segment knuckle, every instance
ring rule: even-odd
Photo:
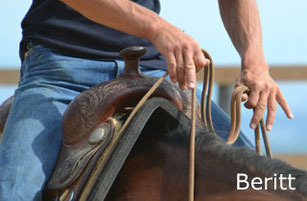
[[[253,75],[249,73],[244,73],[242,76],[244,81],[247,83],[248,83],[253,80],[255,80]],[[253,83],[252,85],[254,85]]]
[[[189,50],[190,48],[190,44],[187,42],[186,41],[182,42],[182,45],[181,45],[184,50]]]
[[[254,102],[249,102],[248,105],[249,108],[256,108],[257,104]]]
[[[271,85],[267,83],[263,83],[262,86],[262,90],[265,91],[270,91],[271,87]]]
[[[195,67],[194,62],[190,61],[186,63],[185,67],[187,70],[191,70],[192,68],[192,70],[196,68]]]
[[[199,50],[200,48],[200,47],[197,41],[193,40],[192,43],[191,43],[193,48]]]
[[[173,52],[174,48],[174,45],[170,44],[168,44],[168,46],[167,44],[165,48],[167,52]]]
[[[268,110],[269,110],[273,112],[275,112],[277,110],[277,106],[275,105],[270,105],[268,106]]]
[[[249,108],[255,108],[257,105],[258,104],[254,101],[249,101],[246,103],[246,107]]]
[[[168,66],[171,70],[175,68],[176,66],[175,62],[170,62],[169,61]]]
[[[275,85],[270,83],[270,84],[267,85],[267,89],[271,92],[275,93],[276,89],[276,86]]]
[[[262,88],[258,85],[260,84],[252,83],[250,86],[251,90],[256,91],[260,91],[261,89]]]
[[[263,90],[267,90],[267,84],[262,82],[260,82],[256,84],[256,87],[259,91]]]
[[[270,88],[266,87],[261,91],[267,96],[269,96],[267,95],[271,93],[271,92]]]
[[[253,98],[250,98],[246,104],[251,108],[256,108],[257,104],[257,100]]]
[[[185,65],[181,64],[177,66],[177,70],[182,71],[184,70],[184,66]]]
[[[207,62],[205,58],[203,57],[199,57],[195,58],[195,65],[198,67],[202,67],[208,64],[207,63]]]
[[[179,51],[180,51],[181,48],[180,43],[179,45],[178,43],[174,45],[174,49],[172,50]]]
[[[281,90],[279,86],[277,84],[275,90],[277,91],[275,92],[280,92]]]
[[[259,102],[257,105],[257,109],[261,111],[264,111],[266,108],[266,104],[263,102]]]

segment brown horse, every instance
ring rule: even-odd
[[[260,156],[253,151],[246,147],[235,147],[227,145],[218,137],[203,128],[199,128],[196,138],[196,166],[195,201],[277,201],[300,201],[307,200],[307,174],[305,171],[296,169],[281,161]],[[176,129],[172,128],[165,128],[165,122],[161,121],[161,114],[155,113],[151,118],[136,143],[107,196],[106,201],[186,201],[188,197],[188,184],[189,130],[185,128]],[[280,174],[287,175],[291,174],[296,179],[290,184],[284,181],[282,186],[284,190],[281,189],[278,181],[276,190],[273,184],[268,182],[267,190],[254,191],[251,187],[246,190],[237,190],[237,173],[244,173],[248,175],[249,180],[255,177],[264,178],[269,177],[273,177]],[[297,189],[295,190],[288,189],[291,185]]]
[[[196,138],[196,168],[195,201],[202,201],[272,201],[276,200],[281,201],[307,201],[307,172],[293,168],[285,163],[278,160],[273,160],[257,154],[253,151],[246,147],[235,147],[227,145],[219,137],[209,132],[205,128],[199,127]],[[105,199],[107,201],[186,201],[188,196],[188,181],[189,133],[188,126],[180,127],[174,118],[161,110],[156,110],[151,116],[139,137]],[[282,187],[288,190],[282,190],[279,184],[276,190],[272,182],[268,184],[268,190],[257,191],[250,188],[241,191],[237,190],[237,173],[243,173],[249,176],[249,183],[252,178],[258,177],[262,179],[270,177],[277,177],[282,174],[285,176],[291,174],[294,179],[291,184],[284,181]],[[89,197],[89,200],[104,200],[104,198],[99,196],[99,191],[95,196]],[[175,115],[177,119],[183,116],[187,119],[189,119],[182,114],[180,115]],[[291,190],[290,187],[295,187],[297,190]]]
[[[93,188],[85,188],[83,195],[90,194],[87,200],[128,201],[175,201],[188,200],[188,171],[189,139],[188,123],[189,119],[176,108],[180,108],[188,114],[190,102],[188,100],[188,95],[172,88],[175,87],[164,82],[164,86],[157,90],[156,96],[169,100],[175,105],[163,102],[156,105],[154,101],[138,113],[127,129],[125,134],[119,140],[115,151],[109,152],[111,156]],[[64,117],[64,146],[62,146],[63,153],[58,161],[59,167],[50,181],[46,193],[47,199],[50,194],[54,193],[54,197],[49,197],[51,201],[58,200],[62,197],[66,200],[79,200],[77,193],[85,184],[88,177],[96,177],[93,173],[96,169],[94,158],[103,159],[106,154],[103,152],[92,157],[93,150],[99,150],[103,151],[108,140],[104,140],[104,133],[113,133],[113,127],[103,120],[117,116],[119,111],[132,102],[137,101],[152,83],[152,78],[147,78],[138,74],[138,70],[134,69],[134,74],[131,69],[138,66],[136,60],[131,60],[131,56],[138,56],[144,52],[141,48],[138,55],[134,52],[124,52],[129,60],[127,73],[117,80],[93,87],[90,91],[83,92],[83,95],[69,106],[69,110]],[[246,147],[234,147],[226,145],[222,140],[199,125],[196,141],[196,177],[195,190],[196,200],[221,201],[254,201],[258,200],[265,201],[300,201],[307,200],[307,175],[305,171],[295,169],[278,160],[272,160],[258,155]],[[237,173],[243,173],[249,176],[248,182],[252,183],[254,178],[258,177],[257,188],[259,188],[259,180],[268,178],[272,180],[282,174],[286,176],[291,175],[295,180],[276,185],[272,182],[265,186],[266,190],[258,191],[251,189],[237,191]],[[3,131],[4,125],[10,106],[11,98],[0,107],[0,136]],[[124,161],[124,154],[129,155],[114,183],[113,180],[117,174],[114,167],[121,167],[120,160]],[[96,137],[95,128],[103,128],[103,133],[98,140],[94,138],[91,142],[92,137]],[[107,188],[101,188],[101,180],[108,184]],[[114,118],[120,121],[125,121],[125,116],[119,115],[120,119]],[[112,183],[111,191],[104,198]],[[58,192],[65,191],[59,198]],[[137,140],[131,152],[129,152],[137,138]],[[86,145],[84,149],[79,149],[82,145]],[[71,192],[67,196],[63,196],[66,192]],[[132,144],[128,151],[127,144]],[[83,177],[79,176],[83,170]],[[166,114],[168,110],[174,111]],[[103,160],[98,160],[98,165]],[[296,191],[290,188],[296,187]],[[112,94],[109,89],[113,89]]]

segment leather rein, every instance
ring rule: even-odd
[[[204,70],[203,86],[201,104],[201,114],[203,122],[210,132],[214,133],[214,128],[212,120],[211,109],[211,103],[212,93],[214,78],[214,66],[213,61],[209,53],[202,48],[203,55],[210,60],[210,64]],[[241,124],[241,102],[243,94],[249,94],[249,89],[245,86],[240,86],[235,88],[232,95],[231,102],[231,127],[228,138],[226,143],[230,145],[234,143],[237,139],[239,137]],[[194,201],[194,194],[195,172],[195,139],[196,117],[196,86],[192,91],[192,108],[190,138],[190,147],[189,170],[189,201]],[[163,81],[168,75],[167,71],[150,89],[142,98],[134,108],[121,128],[119,132],[119,136],[121,136],[137,112],[146,101],[160,85]],[[255,139],[256,149],[257,153],[261,154],[260,135],[260,127],[261,129],[263,138],[266,150],[266,155],[270,158],[272,158],[272,154],[264,123],[263,117],[255,130]]]

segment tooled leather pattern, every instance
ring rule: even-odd
[[[97,85],[85,91],[76,98],[68,107],[64,115],[63,120],[64,141],[68,144],[73,144],[78,142],[87,137],[92,129],[100,123],[104,121],[115,113],[119,108],[117,107],[123,107],[132,102],[136,103],[158,79],[157,77],[143,76],[132,79],[128,76],[124,76],[117,79]],[[163,97],[174,103],[182,112],[188,116],[190,116],[191,106],[191,93],[188,91],[182,91],[175,85],[170,82],[165,80],[155,92],[153,96]],[[198,114],[200,114],[200,108],[198,104]]]

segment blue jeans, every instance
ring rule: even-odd
[[[56,53],[47,48],[40,45],[35,45],[28,50],[28,56],[23,62],[21,69],[21,75],[19,85],[15,93],[15,97],[6,125],[0,148],[0,201],[20,201],[41,200],[42,189],[50,176],[58,155],[62,140],[62,128],[61,126],[62,116],[67,106],[78,94],[92,86],[118,77],[124,71],[124,63],[121,61],[98,61],[64,56]],[[229,118],[213,103],[212,109],[214,125],[224,139],[229,129]],[[150,69],[141,67],[141,70],[146,74],[154,76],[160,76],[165,72],[162,70]],[[249,142],[242,135],[237,142],[237,145],[242,145]]]

